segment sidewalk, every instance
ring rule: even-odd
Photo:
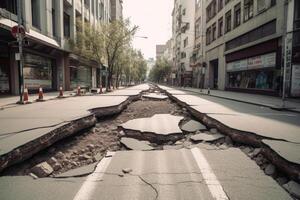
[[[19,100],[19,96],[15,96],[9,95],[10,96],[6,96],[0,97],[0,108],[4,108],[14,106],[18,105],[16,104]],[[54,91],[56,92],[48,92],[43,94],[44,96],[44,98],[43,99],[47,101],[48,100],[52,100],[57,98],[59,94],[59,91]],[[74,90],[70,91],[64,91],[64,97],[72,97],[76,96],[76,91]],[[29,94],[29,102],[36,102],[36,101],[38,98],[38,94]],[[89,92],[88,92],[83,96],[87,95],[88,96],[94,94]],[[103,92],[105,92],[105,88],[103,88]]]
[[[210,96],[233,100],[242,102],[247,103],[269,107],[275,109],[282,109],[282,101],[280,97],[267,96],[265,95],[252,94],[237,92],[226,91],[216,90],[210,90]],[[285,110],[293,111],[296,112],[300,112],[300,99],[287,99],[285,102]],[[191,88],[187,87],[185,88],[175,88],[182,90],[190,92],[198,93],[199,94],[208,95],[208,90],[203,88],[201,92],[199,88]]]

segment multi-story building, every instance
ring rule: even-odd
[[[61,85],[67,90],[72,89],[78,86],[90,88],[98,85],[100,78],[100,67],[97,62],[91,61],[74,54],[70,51],[69,41],[75,39],[76,35],[76,19],[79,18],[83,21],[90,22],[93,26],[101,21],[106,22],[110,21],[111,4],[110,0],[32,0],[21,1],[22,14],[21,12],[22,23],[26,31],[26,44],[24,44],[24,67],[23,71],[24,77],[24,83],[30,91],[36,90],[41,86],[45,90],[57,90]],[[13,26],[17,26],[17,0],[5,0],[0,2],[0,93],[19,94],[19,68],[15,56],[18,51],[16,40],[10,32]]]
[[[193,87],[197,87],[202,88],[204,87],[204,81],[206,65],[205,60],[205,30],[205,14],[204,1],[198,0],[197,0],[196,4],[195,15],[194,25],[195,29],[194,42],[194,48],[192,56],[190,58],[190,65],[192,66],[193,72]]]
[[[243,91],[275,95],[280,93],[282,86],[283,59],[282,57],[284,50],[286,31],[286,8],[285,1],[267,0],[207,0],[205,5],[206,9],[206,38],[205,57],[207,64],[205,85],[207,87],[224,90]]]
[[[292,40],[292,56],[291,63],[292,67],[291,88],[291,96],[296,97],[300,97],[300,1],[298,0],[292,0],[294,1],[289,1],[287,11],[288,9],[289,13],[287,18],[288,20],[287,27],[287,32],[291,34]],[[293,12],[290,11],[295,11]]]
[[[165,48],[166,50],[166,45],[156,45],[156,60],[158,60],[162,58],[164,54]]]
[[[195,10],[196,0],[174,0],[174,8],[172,14],[172,37],[174,44],[173,55],[174,53],[174,63],[176,70],[176,74],[177,84],[182,86],[185,85],[192,85],[192,69],[190,65],[190,58],[193,54],[194,40],[194,26]]]
[[[123,0],[111,0],[111,19],[114,20],[119,20],[123,18]]]

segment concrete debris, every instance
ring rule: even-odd
[[[123,170],[122,168],[122,172],[125,174],[130,173],[133,171],[131,168],[125,168]]]
[[[231,138],[228,136],[226,136],[225,139],[225,143],[228,145],[232,146],[233,142]]]
[[[90,145],[87,145],[87,148],[90,150],[92,150],[96,147],[92,144],[88,144]]]
[[[213,134],[218,134],[220,132],[215,128],[211,128],[209,131]]]
[[[243,152],[248,155],[248,154],[252,152],[252,149],[250,147],[246,147],[242,149]]]
[[[94,156],[94,160],[98,162],[99,161],[104,157],[99,153],[98,153]]]
[[[91,156],[90,156],[86,154],[82,155],[80,155],[78,156],[78,160],[87,160],[91,159]]]
[[[32,173],[33,173],[40,178],[49,176],[54,170],[53,169],[47,162],[43,162],[35,166],[31,169]]]
[[[193,120],[191,120],[186,123],[182,125],[181,130],[185,131],[186,132],[195,132],[201,130],[207,130],[206,126],[205,126],[201,123],[197,121]]]
[[[46,162],[53,167],[56,163],[58,163],[57,159],[54,157],[52,157]]]
[[[29,176],[33,178],[34,179],[38,179],[38,177],[33,173],[29,173]]]
[[[267,175],[271,176],[275,174],[276,170],[275,166],[272,164],[268,164],[270,165],[267,165],[264,171],[266,175]]]
[[[255,148],[251,154],[250,155],[251,158],[253,158],[257,156],[261,151],[261,148]]]
[[[191,136],[191,140],[194,142],[199,142],[203,141],[208,142],[213,142],[222,138],[224,138],[224,135],[218,134],[214,134],[200,133],[202,134],[198,134]]]
[[[146,141],[140,141],[132,138],[122,137],[121,139],[121,143],[127,148],[133,150],[154,150],[154,148],[149,145],[150,143]]]
[[[280,177],[275,180],[277,181],[279,185],[283,185],[287,183],[288,181],[289,180],[285,177]]]
[[[282,186],[293,196],[297,198],[300,198],[300,184],[294,181],[290,181]]]
[[[64,154],[60,151],[61,152],[57,152],[55,156],[55,157],[59,159],[64,158]]]

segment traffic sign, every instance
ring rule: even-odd
[[[21,37],[24,38],[26,33],[25,34],[25,30],[23,26],[18,27],[20,26],[14,26],[13,28],[12,26],[11,32],[13,36],[13,37],[18,38],[18,29],[20,34],[21,32]]]

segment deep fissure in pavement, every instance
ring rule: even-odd
[[[21,163],[12,166],[4,170],[0,175],[29,175],[32,171],[33,167],[40,163],[46,162],[51,163],[55,162],[54,172],[49,176],[54,176],[63,172],[98,162],[105,155],[107,151],[111,151],[126,150],[126,149],[120,142],[121,135],[118,126],[127,121],[132,119],[150,117],[156,114],[170,114],[184,116],[190,116],[186,111],[181,109],[178,105],[168,100],[151,100],[144,98],[131,103],[126,109],[119,114],[109,117],[103,119],[99,119],[95,127],[82,131],[72,136],[57,142],[50,147],[36,154],[31,158]],[[162,147],[158,147],[154,144],[157,149],[162,149]]]

